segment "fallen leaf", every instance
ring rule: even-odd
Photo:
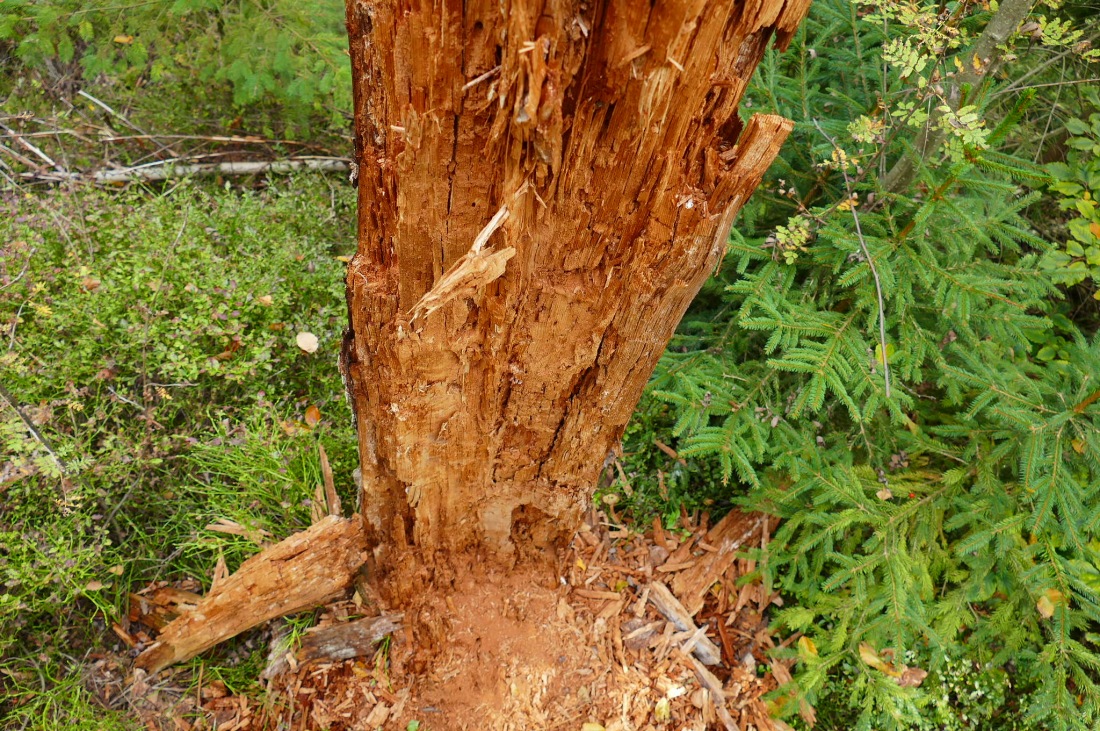
[[[264,306],[273,306],[273,297],[270,295],[263,295],[258,297],[257,298],[257,302]]]
[[[1048,589],[1039,599],[1036,604],[1036,607],[1041,616],[1048,619],[1052,617],[1057,604],[1064,602],[1064,596],[1059,590],[1053,589]]]
[[[124,571],[124,567],[120,564],[115,566],[108,569],[108,572],[117,576],[122,575]]]
[[[316,405],[311,405],[305,410],[304,419],[305,423],[311,428],[317,426],[321,419],[321,413],[319,409]]]
[[[86,291],[91,292],[98,288],[101,284],[100,280],[96,279],[92,277],[85,277],[82,281],[81,285]]]
[[[309,332],[299,332],[296,337],[296,343],[301,350],[309,354],[316,352],[319,346],[319,340],[315,335]]]
[[[96,580],[88,582],[85,587],[85,591],[96,591],[100,590],[104,588],[104,584]]]
[[[928,672],[920,668],[906,668],[897,680],[899,687],[919,687],[927,676]]]
[[[134,37],[130,35],[124,35],[120,34],[115,36],[112,40],[116,43],[127,45],[133,43]]]
[[[799,714],[806,723],[806,724],[812,728],[816,722],[816,709],[808,702],[803,698],[799,698]]]
[[[818,657],[818,652],[815,644],[812,639],[804,635],[798,639],[798,648],[807,655]]]
[[[894,494],[887,488],[885,487],[876,492],[876,496],[881,500],[888,500],[892,498]]]
[[[879,670],[889,676],[896,678],[900,677],[902,673],[895,668],[892,664],[883,660],[870,644],[865,642],[859,644],[859,652],[861,660],[869,666]]]

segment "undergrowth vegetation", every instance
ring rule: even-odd
[[[184,105],[186,111],[212,117],[231,129],[242,127],[271,138],[277,134],[315,137],[330,127],[343,129],[352,103],[343,4],[331,2],[316,3],[191,0],[170,0],[121,5],[108,0],[35,2],[31,0],[6,0],[0,7],[0,56],[24,72],[8,76],[9,83],[19,80],[39,91],[44,87],[71,93],[88,84],[102,87],[112,98],[127,97],[140,112],[153,110],[162,115],[178,114],[182,110],[157,104],[158,99],[203,99],[205,103]]]
[[[353,247],[351,195],[332,178],[298,177],[253,192],[182,184],[170,189],[111,192],[79,187],[29,198],[7,195],[0,221],[0,319],[5,322],[0,384],[19,400],[22,415],[5,403],[0,419],[4,450],[0,488],[0,698],[0,724],[95,727],[80,679],[82,657],[103,647],[126,650],[111,630],[128,604],[128,594],[155,580],[197,578],[207,586],[219,556],[232,569],[264,543],[310,525],[310,502],[321,479],[317,445],[325,445],[345,499],[353,501],[354,433],[334,362],[346,319],[340,261]],[[295,344],[301,331],[316,335],[321,346],[310,355]]]
[[[794,118],[797,124],[765,186],[740,217],[723,270],[697,302],[653,379],[643,413],[664,414],[664,427],[641,436],[671,443],[678,458],[715,463],[725,479],[748,488],[738,502],[782,517],[761,574],[788,598],[775,626],[803,635],[786,654],[799,660],[795,681],[774,698],[776,711],[810,726],[817,704],[825,728],[1094,728],[1100,717],[1100,378],[1099,317],[1091,304],[1095,174],[1096,91],[1064,84],[1065,68],[1047,84],[1043,66],[1096,69],[1083,33],[1066,35],[1021,67],[1028,46],[1061,21],[1073,27],[1074,9],[1030,17],[1032,36],[990,46],[987,37],[1014,4],[993,8],[924,6],[819,0],[788,54],[768,54],[748,95],[751,106]],[[625,473],[633,495],[652,493],[653,474],[631,463]],[[1023,27],[1031,3],[1017,3],[1009,32]],[[1043,144],[1043,131],[1062,126],[1073,136]],[[1053,212],[1042,196],[1052,188],[1069,214]],[[1052,218],[1062,217],[1071,236],[1061,240]],[[980,680],[982,689],[969,695],[956,686]],[[1040,164],[1053,150],[1066,161]]]
[[[758,553],[761,576],[784,596],[774,628],[799,637],[780,653],[797,660],[795,680],[773,696],[775,714],[804,729],[1092,729],[1100,722],[1100,220],[1100,98],[1095,85],[1098,8],[1088,2],[914,3],[817,0],[787,53],[768,53],[744,102],[745,111],[779,112],[797,123],[774,168],[737,222],[726,262],[701,293],[662,361],[599,495],[617,514],[640,524],[661,516],[671,528],[682,509],[720,512],[736,504],[783,518],[767,553]],[[317,444],[324,444],[348,500],[356,443],[334,363],[345,314],[340,260],[353,247],[353,195],[334,178],[299,177],[251,190],[194,184],[119,193],[77,187],[7,195],[0,218],[0,385],[23,413],[0,404],[0,720],[35,728],[84,727],[90,700],[79,679],[86,654],[117,643],[110,631],[131,591],[157,579],[209,576],[220,555],[233,567],[260,545],[307,525],[319,473]],[[116,92],[142,120],[164,111],[152,90],[175,92],[194,103],[192,123],[319,136],[338,128],[349,96],[337,3],[310,14],[287,3],[150,3],[123,14],[106,3],[6,3],[0,6],[0,50],[22,70],[0,83],[20,104],[42,88],[64,95],[83,82]],[[318,335],[320,350],[306,354],[294,342],[299,331]],[[232,682],[254,682],[255,664],[245,663]],[[256,40],[277,16],[275,40]],[[216,655],[210,672],[235,672]]]

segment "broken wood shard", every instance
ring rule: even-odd
[[[357,571],[365,560],[363,520],[357,515],[349,519],[333,516],[326,517],[307,530],[293,535],[244,562],[236,573],[220,581],[196,606],[165,626],[156,643],[143,652],[135,662],[137,668],[154,673],[172,664],[186,660],[225,640],[269,620],[314,607],[338,596],[349,588]]]
[[[719,580],[736,558],[737,551],[759,538],[765,517],[758,513],[747,515],[734,509],[717,524],[710,529],[703,540],[707,546],[717,547],[716,551],[705,553],[673,579],[671,587],[675,595],[679,597],[689,615],[694,616],[702,608],[707,592]]]
[[[721,663],[721,652],[717,645],[707,637],[695,624],[691,616],[663,583],[655,581],[650,584],[649,601],[681,632],[691,631],[693,635],[689,641],[692,645],[691,652],[703,663],[707,665],[715,665]]]
[[[374,644],[384,637],[400,628],[404,615],[400,613],[390,613],[346,623],[330,625],[309,630],[304,638],[296,656],[298,662],[345,660],[370,654],[374,649]]]

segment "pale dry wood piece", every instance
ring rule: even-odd
[[[695,658],[691,656],[690,660],[697,677],[702,685],[712,694],[716,711],[726,731],[740,731],[741,728],[733,718],[726,706],[726,696],[724,687],[720,680],[715,676]]]
[[[373,650],[376,642],[400,628],[403,617],[403,613],[394,613],[311,629],[307,632],[296,655],[299,662],[324,661],[334,662],[370,654]]]
[[[225,579],[192,610],[166,625],[155,643],[137,658],[135,666],[152,674],[167,666],[190,658],[217,644],[265,621],[313,607],[340,595],[350,587],[354,576],[365,560],[363,524],[358,515],[349,519],[329,516],[305,531],[295,534],[244,562],[238,571]]]
[[[695,624],[691,616],[663,583],[654,581],[650,583],[650,589],[649,600],[678,630],[695,632],[699,629]],[[703,634],[696,642],[691,652],[707,665],[715,665],[721,662],[721,653],[717,645]]]
[[[229,572],[223,554],[219,553],[213,573],[211,583],[211,592],[218,588],[221,582],[229,576]]]
[[[332,469],[323,444],[319,444],[320,463],[323,479],[325,501],[328,515],[342,515],[342,507],[340,499],[336,491]]]
[[[620,614],[622,611],[624,604],[623,600],[617,600],[610,602],[601,609],[597,614],[597,618],[607,620]]]
[[[690,615],[694,616],[702,608],[708,591],[734,561],[738,550],[752,541],[760,534],[764,518],[760,513],[746,514],[733,510],[706,534],[705,543],[718,547],[716,551],[709,551],[697,558],[694,565],[676,576],[671,583],[672,592],[679,598]]]

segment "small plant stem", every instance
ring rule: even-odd
[[[885,308],[881,282],[878,272],[863,235],[861,225],[853,195],[851,181],[842,162],[839,167],[845,182],[845,187],[849,203],[849,209],[853,217],[856,235],[864,257],[873,276],[877,297],[879,334],[884,374],[885,394],[887,398],[891,398],[890,373],[889,369],[885,325]],[[827,134],[815,118],[814,124],[817,129],[839,153],[843,153],[836,140]]]
[[[63,475],[67,473],[67,468],[65,462],[60,458],[44,435],[39,431],[31,420],[23,411],[20,407],[12,394],[2,385],[0,385],[0,396],[17,415],[31,434],[43,447],[50,455]]]
[[[973,90],[987,78],[991,78],[1002,60],[1002,48],[1031,12],[1036,0],[1007,0],[1001,4],[981,35],[970,49],[963,56],[963,68],[953,79],[946,92],[946,104],[952,111],[956,111],[966,103],[974,100]],[[939,150],[946,138],[946,131],[938,124],[944,115],[937,111],[933,111],[910,152],[900,158],[882,180],[882,187],[888,193],[899,194],[906,190],[912,182],[920,166]],[[966,88],[972,89],[968,98],[963,98]]]
[[[1082,414],[1088,407],[1099,399],[1100,399],[1100,388],[1092,393],[1072,408],[1075,414]]]

